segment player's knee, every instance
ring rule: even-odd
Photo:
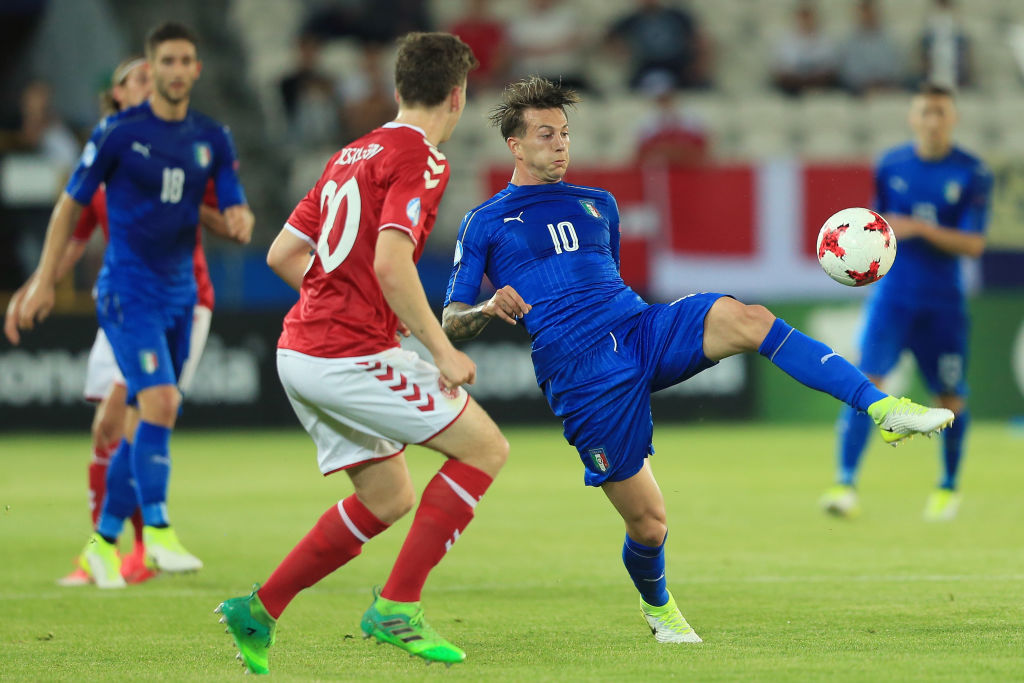
[[[180,403],[180,394],[174,385],[165,385],[145,390],[139,394],[140,411],[142,419],[146,421],[164,425],[174,425]]]
[[[745,348],[749,350],[757,350],[769,332],[776,318],[765,306],[753,304],[755,305],[743,305],[737,316],[737,331]]]
[[[629,527],[628,534],[633,540],[640,544],[652,547],[660,546],[663,542],[667,533],[667,524],[664,515],[648,515]]]

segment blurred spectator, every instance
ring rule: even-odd
[[[37,80],[30,83],[23,92],[20,99],[21,111],[21,124],[18,139],[20,148],[24,151],[36,153],[58,166],[67,174],[77,163],[80,150],[80,143],[68,127],[60,118],[53,107],[51,87],[43,81]]]
[[[681,105],[674,89],[674,80],[667,72],[652,72],[645,77],[638,88],[639,92],[651,99],[651,112],[640,124],[637,137],[636,160],[638,164],[654,164],[676,166],[691,166],[703,164],[708,160],[708,133],[704,121]]]
[[[775,86],[787,94],[798,95],[807,90],[831,88],[837,86],[837,71],[838,55],[834,42],[821,31],[816,3],[804,0],[797,4],[794,13],[795,27],[781,38],[775,49],[773,81]]]
[[[393,76],[384,63],[385,46],[373,43],[368,43],[362,46],[362,64],[360,69],[344,76],[338,83],[337,87],[342,103],[345,123],[346,143],[363,135],[391,120],[397,113]]]
[[[305,146],[312,146],[339,142],[342,138],[340,102],[335,94],[333,80],[320,68],[320,56],[321,44],[316,36],[305,34],[298,39],[298,64],[295,70],[283,78],[279,84],[283,104],[288,123],[289,137],[293,142]]]
[[[584,37],[580,29],[582,21],[573,5],[563,0],[528,0],[528,4],[514,15],[508,26],[510,61],[516,77],[538,75],[572,88],[586,90],[589,86],[584,76]]]
[[[926,19],[920,42],[921,77],[923,81],[945,86],[954,89],[958,87],[969,87],[972,83],[970,51],[969,39],[961,26],[952,0],[933,0],[931,10]]]
[[[889,37],[882,24],[881,13],[876,0],[859,0],[856,4],[856,26],[841,48],[839,72],[841,85],[853,94],[864,94],[876,91],[897,89],[904,85],[906,76],[903,53]]]
[[[37,29],[45,14],[47,4],[46,0],[1,0],[0,5],[0,128],[8,130],[16,126],[18,115],[18,97],[28,80],[26,66],[27,54]],[[7,139],[0,142],[0,147],[5,147],[10,140],[10,136],[3,136]]]
[[[302,32],[314,35],[324,40],[351,37],[363,42],[389,43],[399,36],[411,31],[430,31],[432,25],[429,16],[426,0],[321,0],[305,20]]]
[[[487,90],[503,87],[507,62],[506,30],[504,25],[489,14],[489,0],[469,0],[466,13],[449,28],[449,32],[459,37],[471,48],[480,65],[468,74],[468,91],[471,96],[478,90]]]
[[[637,88],[645,76],[652,72],[662,71],[671,75],[676,88],[705,88],[711,85],[711,64],[710,43],[693,15],[687,11],[666,6],[658,0],[636,0],[636,9],[615,21],[608,33],[613,48],[626,53],[631,61],[630,88]]]

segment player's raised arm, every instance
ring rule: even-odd
[[[54,288],[60,263],[73,230],[84,207],[71,197],[67,192],[63,192],[55,205],[48,224],[43,248],[38,266],[28,282],[24,298],[21,302],[18,326],[22,329],[32,329],[37,321],[42,322],[49,314],[54,304]]]
[[[451,302],[444,310],[442,316],[442,328],[451,341],[463,341],[477,336],[494,316],[514,325],[533,308],[526,302],[510,284],[498,289],[490,299],[474,306],[456,301]]]

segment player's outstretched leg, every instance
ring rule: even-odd
[[[378,589],[374,589],[374,600],[362,617],[361,628],[366,638],[376,638],[378,643],[389,643],[430,662],[440,662],[448,665],[464,661],[466,657],[465,652],[442,637],[426,622],[422,608],[418,602],[397,602],[381,598]]]
[[[230,633],[239,651],[237,658],[242,661],[248,672],[256,674],[269,674],[268,661],[268,651],[275,641],[276,620],[268,614],[257,593],[260,585],[256,584],[248,596],[237,597],[225,600],[213,612],[220,614],[220,623],[225,624],[225,632]]]

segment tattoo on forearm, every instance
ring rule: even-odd
[[[489,322],[491,318],[483,313],[480,306],[473,307],[460,303],[453,303],[443,310],[442,319],[442,327],[449,339],[456,342],[470,339],[478,335]]]

